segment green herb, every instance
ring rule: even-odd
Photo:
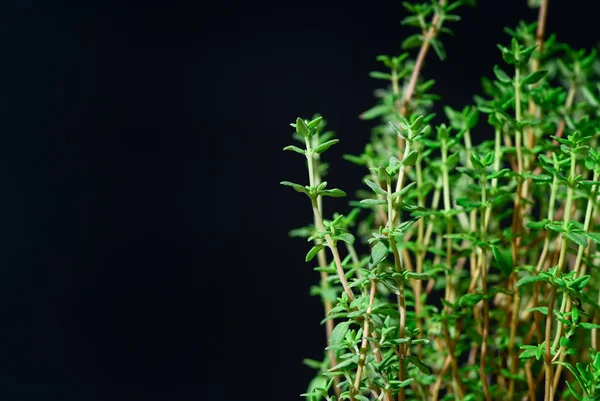
[[[419,400],[600,400],[600,275],[594,273],[600,261],[599,181],[600,175],[600,63],[595,50],[576,50],[544,33],[548,0],[530,1],[530,6],[539,8],[538,21],[505,29],[510,39],[498,45],[498,62],[482,81],[482,92],[460,111],[442,104],[447,121],[433,125],[432,105],[439,100],[431,91],[436,81],[422,77],[422,67],[431,50],[442,61],[446,55],[442,40],[451,32],[447,25],[459,20],[458,8],[471,2],[464,0],[404,3],[407,14],[400,22],[417,30],[401,42],[404,54],[377,56],[382,68],[369,74],[384,86],[379,102],[359,117],[378,122],[362,153],[343,158],[366,169],[361,190],[349,200],[350,213],[324,216],[323,205],[327,197],[346,197],[347,193],[324,182],[328,166],[321,160],[337,142],[321,115],[291,123],[297,143],[283,148],[305,157],[309,183],[281,182],[306,196],[313,223],[290,234],[308,239],[305,258],[320,274],[320,284],[310,290],[323,301],[327,340],[322,361],[305,360],[305,364],[317,371],[304,396],[312,401]],[[472,130],[490,133],[480,144],[472,143]]]

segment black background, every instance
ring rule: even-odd
[[[319,276],[302,260],[310,245],[287,236],[288,231],[311,221],[310,207],[305,197],[279,185],[280,180],[306,182],[302,158],[280,150],[292,142],[289,122],[321,112],[342,141],[325,155],[332,165],[328,181],[352,194],[359,186],[363,171],[340,158],[343,153],[360,153],[368,140],[371,123],[357,119],[358,114],[372,106],[379,82],[368,78],[368,72],[377,68],[377,54],[399,54],[401,40],[413,31],[398,24],[405,13],[399,1],[349,2],[248,2],[52,0],[7,2],[1,17],[3,130],[1,148],[4,218],[4,252],[0,292],[0,400],[296,400],[312,376],[301,362],[303,357],[320,358],[324,342],[320,302],[307,293]],[[463,21],[451,24],[456,36],[444,38],[449,59],[442,63],[431,53],[422,73],[437,80],[435,92],[456,109],[472,102],[472,95],[480,92],[480,77],[502,62],[496,43],[509,43],[503,27],[537,19],[524,0],[483,1],[475,8],[459,8]],[[548,31],[577,47],[593,47],[597,39],[593,1],[550,1]],[[348,211],[345,199],[327,202],[326,210]]]

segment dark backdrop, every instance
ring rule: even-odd
[[[5,2],[1,22],[3,136],[0,148],[2,162],[4,247],[0,294],[0,400],[297,400],[312,375],[301,363],[303,357],[320,358],[324,342],[320,303],[307,292],[319,277],[303,259],[309,244],[287,237],[287,231],[311,221],[310,207],[305,197],[279,185],[280,180],[306,181],[302,159],[280,150],[291,141],[290,121],[321,112],[342,141],[325,155],[332,166],[328,182],[352,194],[358,187],[364,171],[340,159],[343,153],[359,153],[369,138],[370,123],[356,118],[374,103],[372,93],[379,83],[368,77],[368,72],[378,67],[374,57],[383,53],[398,54],[400,41],[412,31],[398,25],[404,11],[399,1],[348,2],[136,1],[22,1]],[[444,38],[449,59],[442,64],[430,53],[423,74],[437,79],[436,90],[451,107],[462,108],[480,91],[479,78],[502,61],[495,43],[509,43],[501,28],[537,18],[523,0],[483,1],[474,9],[459,9],[464,21],[452,25],[456,36]],[[550,0],[548,31],[578,47],[596,44],[595,15],[590,3]],[[348,211],[345,199],[326,203],[326,210]]]

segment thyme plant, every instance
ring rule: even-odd
[[[365,168],[364,186],[349,203],[351,213],[326,216],[322,209],[327,197],[345,197],[343,190],[330,188],[325,180],[328,166],[321,160],[325,152],[338,141],[319,115],[291,123],[297,144],[284,148],[304,156],[309,185],[281,182],[307,196],[307,212],[312,211],[312,223],[290,233],[310,241],[305,259],[320,273],[320,283],[310,291],[323,301],[327,343],[322,360],[304,360],[316,373],[303,396],[312,401],[424,400],[600,400],[599,275],[594,273],[598,267],[600,236],[598,189],[600,170],[600,75],[600,63],[595,50],[575,49],[544,34],[548,0],[529,2],[540,10],[537,21],[506,29],[510,40],[498,46],[498,63],[482,82],[482,92],[460,111],[444,106],[445,121],[433,127],[434,81],[422,76],[421,69],[431,50],[443,61],[445,54],[442,38],[450,31],[447,25],[460,19],[456,9],[470,2],[461,0],[403,3],[409,15],[401,22],[418,30],[402,42],[404,54],[378,56],[383,69],[369,74],[384,85],[377,104],[360,118],[379,121],[362,153],[344,158]],[[477,145],[470,136],[475,128],[488,135]],[[354,246],[358,240],[369,251],[362,255]]]

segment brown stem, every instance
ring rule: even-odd
[[[405,338],[406,320],[406,311],[404,282],[404,278],[401,277],[398,281],[398,292],[397,298],[398,304],[398,309],[400,317],[400,323],[399,338]],[[405,343],[401,343],[399,346],[399,381],[405,381],[405,358],[406,354],[405,347]],[[403,269],[401,265],[399,252],[395,243],[395,239],[390,234],[390,243],[394,256],[396,268],[398,273],[402,274]],[[398,393],[398,401],[405,401],[405,396],[404,387],[401,387]]]
[[[487,267],[484,262],[480,263],[481,269],[481,280],[483,300],[483,321],[482,340],[480,358],[480,369],[479,373],[486,401],[491,401],[491,395],[487,381],[486,368],[487,347],[489,331],[489,302],[487,298]],[[484,257],[483,252],[480,256],[483,260],[485,256]]]
[[[440,22],[440,15],[436,12],[431,22],[431,25],[426,32],[418,54],[416,60],[407,88],[404,94],[401,110],[400,111],[402,115],[406,115],[409,103],[415,91],[417,81],[432,40],[436,37],[439,29],[438,25]],[[446,0],[440,0],[439,2],[443,7],[446,3]]]
[[[354,301],[354,294],[351,288],[349,287],[337,246],[329,234],[325,234],[325,239],[332,254],[335,262],[338,275],[341,283],[350,301]],[[318,229],[322,231],[326,231],[317,203],[313,198],[312,204],[313,206],[313,211]]]
[[[326,322],[326,340],[328,345],[332,332],[334,328],[334,323],[333,319],[328,319]],[[321,250],[317,255],[320,268],[326,268],[327,266],[325,251]],[[324,298],[324,303],[325,317],[328,317],[330,312],[332,308],[332,304],[330,300]],[[321,281],[323,289],[326,289],[328,286],[328,275],[326,271],[321,271]],[[330,367],[333,367],[337,365],[335,354],[332,349],[329,349],[328,352],[330,363]],[[337,398],[339,398],[341,391],[338,385],[340,381],[338,376],[334,376],[334,390]]]
[[[437,378],[435,383],[434,383],[431,391],[432,401],[438,401],[439,393],[443,380],[443,378],[449,369],[451,365],[451,359],[450,355],[448,355],[445,360],[442,368],[438,375],[438,378]]]
[[[366,352],[368,343],[369,325],[369,320],[372,309],[374,299],[376,291],[376,284],[375,280],[371,280],[371,283],[369,299],[369,305],[366,312],[364,316],[363,333],[362,343],[360,350],[360,354],[354,387],[354,391],[353,394],[355,395],[359,393],[362,373],[365,364],[366,356]]]

